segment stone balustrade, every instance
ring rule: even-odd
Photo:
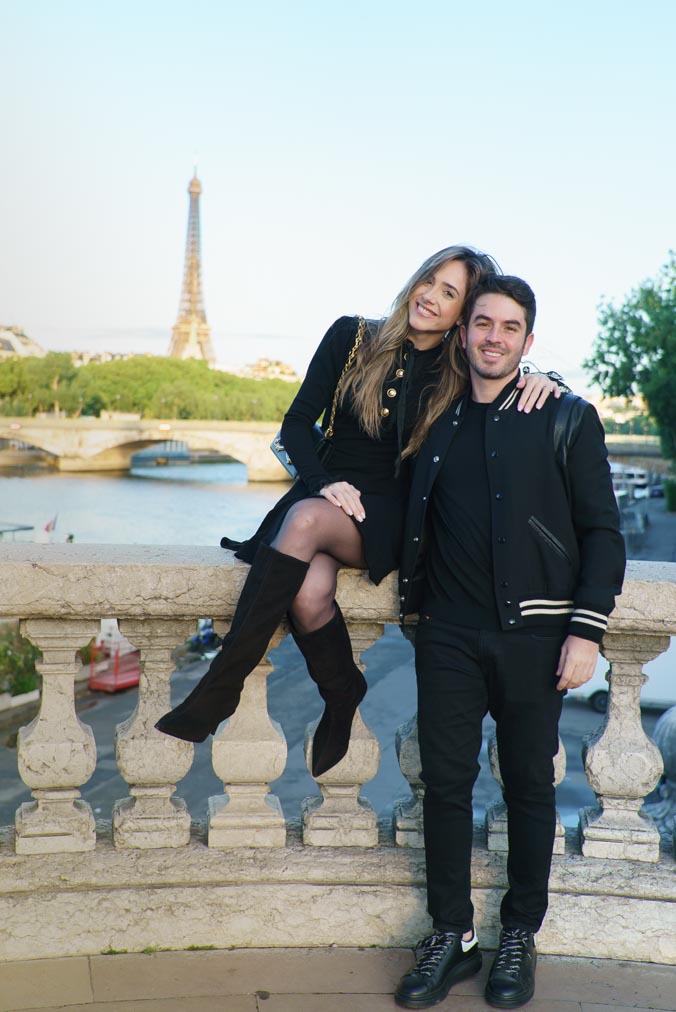
[[[396,733],[396,752],[411,795],[394,803],[391,824],[380,821],[360,791],[378,770],[381,744],[358,714],[347,757],[317,780],[318,792],[296,813],[282,812],[273,784],[286,768],[287,745],[282,729],[268,715],[266,681],[272,666],[267,656],[247,681],[239,709],[212,740],[212,763],[224,792],[209,799],[207,812],[190,812],[177,792],[193,761],[194,745],[160,735],[152,725],[170,704],[171,653],[194,629],[198,616],[229,621],[248,568],[217,548],[13,544],[0,546],[0,615],[21,620],[22,632],[41,650],[42,700],[39,715],[18,733],[18,768],[34,799],[20,806],[14,826],[0,830],[0,958],[17,959],[153,947],[410,944],[426,930],[422,836],[422,794],[415,714]],[[676,963],[676,880],[673,852],[641,806],[662,775],[661,753],[642,731],[639,706],[643,664],[666,649],[676,629],[676,564],[634,562],[603,646],[612,664],[608,713],[584,747],[585,769],[599,804],[581,811],[579,831],[558,831],[551,882],[551,906],[538,942],[542,952]],[[130,793],[116,802],[107,822],[98,822],[79,792],[96,768],[96,745],[91,729],[76,715],[74,695],[78,651],[95,635],[102,617],[117,617],[122,631],[141,651],[142,673],[135,712],[116,728],[116,762]],[[478,929],[485,944],[496,940],[499,900],[505,887],[505,813],[498,804],[476,830],[473,883]],[[347,570],[340,573],[338,597],[350,629],[357,663],[397,614],[396,582],[391,577],[375,589],[363,574]],[[306,759],[311,762],[313,724],[306,730]],[[557,760],[557,782],[566,774],[563,749]],[[499,780],[498,752],[491,747],[491,766]]]

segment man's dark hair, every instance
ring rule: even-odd
[[[536,302],[534,293],[528,284],[523,280],[515,276],[503,275],[491,275],[482,279],[471,294],[465,306],[463,315],[467,326],[474,311],[477,300],[482,296],[488,294],[500,294],[509,297],[521,306],[524,310],[526,322],[526,336],[532,332],[536,314]]]

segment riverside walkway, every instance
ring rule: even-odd
[[[296,1012],[390,1012],[397,1008],[391,995],[401,974],[411,966],[412,956],[408,949],[331,949],[251,949],[106,955],[40,960],[0,964],[0,1012],[78,1012]],[[539,956],[535,998],[526,1006],[530,1012],[582,1012],[676,1010],[676,967],[610,960]],[[486,951],[482,970],[477,976],[456,985],[445,1001],[434,1007],[441,1012],[476,1012],[489,1008],[482,995],[493,953]]]

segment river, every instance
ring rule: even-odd
[[[83,473],[64,473],[40,467],[13,468],[0,471],[0,522],[32,525],[35,531],[16,536],[16,540],[41,540],[64,541],[70,533],[78,543],[171,544],[218,545],[223,534],[240,539],[252,533],[264,515],[289,486],[285,483],[247,483],[245,465],[233,462],[140,467],[129,472]],[[44,529],[56,516],[56,526],[49,535]]]

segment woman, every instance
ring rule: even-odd
[[[202,741],[236,710],[246,675],[259,663],[279,622],[288,612],[292,634],[326,705],[312,743],[312,771],[316,777],[336,764],[347,752],[353,716],[366,691],[366,682],[354,661],[347,628],[334,597],[338,571],[343,565],[367,570],[375,584],[397,567],[410,459],[420,447],[431,425],[467,385],[467,369],[456,338],[465,298],[484,276],[498,271],[491,257],[461,245],[438,251],[421,266],[398,295],[387,319],[365,324],[363,342],[358,346],[359,319],[343,316],[327,332],[311,362],[306,377],[283,422],[281,437],[300,478],[267,516],[252,540],[240,544],[224,537],[221,543],[251,565],[228,635],[206,674],[184,702],[158,720],[157,729],[184,740]],[[556,384],[538,374],[522,379],[521,410],[542,405]],[[323,428],[327,427],[337,385],[339,391],[328,460],[319,460],[312,436],[314,422],[324,411]]]

